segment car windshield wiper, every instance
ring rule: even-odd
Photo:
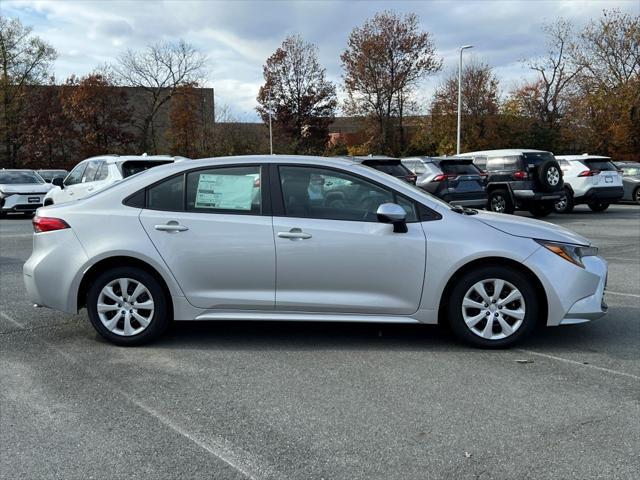
[[[452,211],[465,215],[474,215],[478,213],[478,211],[474,209],[464,207],[457,205],[452,205],[451,208]]]

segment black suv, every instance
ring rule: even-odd
[[[417,176],[405,166],[404,166],[399,158],[390,157],[381,155],[371,155],[367,156],[363,156],[343,157],[357,162],[393,176],[407,182],[415,185]]]
[[[488,176],[487,190],[489,201],[489,209],[495,212],[512,214],[516,209],[527,210],[537,217],[544,217],[552,212],[556,201],[563,197],[564,186],[561,169],[553,154],[549,152],[534,150],[520,150],[507,149],[503,150],[480,151],[461,154],[461,157],[471,157],[479,168],[487,172]]]

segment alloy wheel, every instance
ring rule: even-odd
[[[463,298],[462,307],[462,313],[463,319],[468,328],[476,335],[487,340],[500,340],[512,335],[522,326],[526,312],[526,307],[523,295],[514,285],[502,279],[493,278],[483,280],[476,283],[467,291]]]
[[[129,278],[118,278],[105,285],[98,296],[97,307],[98,316],[103,325],[111,332],[120,336],[131,336],[139,334],[147,328],[152,320],[154,312],[154,301],[149,289],[139,281]]]
[[[547,172],[546,176],[548,184],[553,187],[557,185],[559,185],[558,184],[560,180],[560,172],[554,165],[547,170]]]
[[[501,195],[494,195],[491,200],[491,210],[498,213],[504,213],[504,212],[506,208],[506,202],[505,198]]]

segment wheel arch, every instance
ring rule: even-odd
[[[173,311],[173,304],[171,292],[166,281],[160,272],[150,264],[140,259],[134,257],[123,255],[118,255],[104,258],[95,263],[84,273],[78,289],[76,303],[78,310],[86,306],[86,297],[91,284],[100,274],[110,269],[120,267],[133,267],[138,268],[150,274],[160,283],[167,300],[167,304],[171,310],[170,315]]]
[[[467,273],[481,267],[492,267],[499,266],[512,268],[528,277],[532,281],[537,298],[540,303],[538,324],[543,325],[547,325],[548,309],[548,304],[546,292],[542,283],[535,273],[523,264],[515,260],[504,257],[497,257],[485,257],[473,260],[465,264],[458,268],[449,279],[442,292],[440,298],[438,310],[438,324],[445,323],[446,315],[446,308],[448,305],[448,298],[453,288],[459,279]]]

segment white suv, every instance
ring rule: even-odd
[[[585,154],[579,155],[572,155],[556,156],[563,172],[565,196],[556,202],[554,208],[557,213],[570,213],[576,205],[586,203],[592,211],[600,212],[606,210],[611,203],[615,203],[621,199],[623,194],[622,176],[609,157]]]
[[[184,159],[184,157],[158,156],[149,156],[145,155],[138,156],[127,156],[109,155],[94,157],[82,161],[68,174],[64,180],[58,178],[53,180],[54,187],[47,194],[44,199],[44,206],[58,204],[81,198],[123,179],[146,169]]]

